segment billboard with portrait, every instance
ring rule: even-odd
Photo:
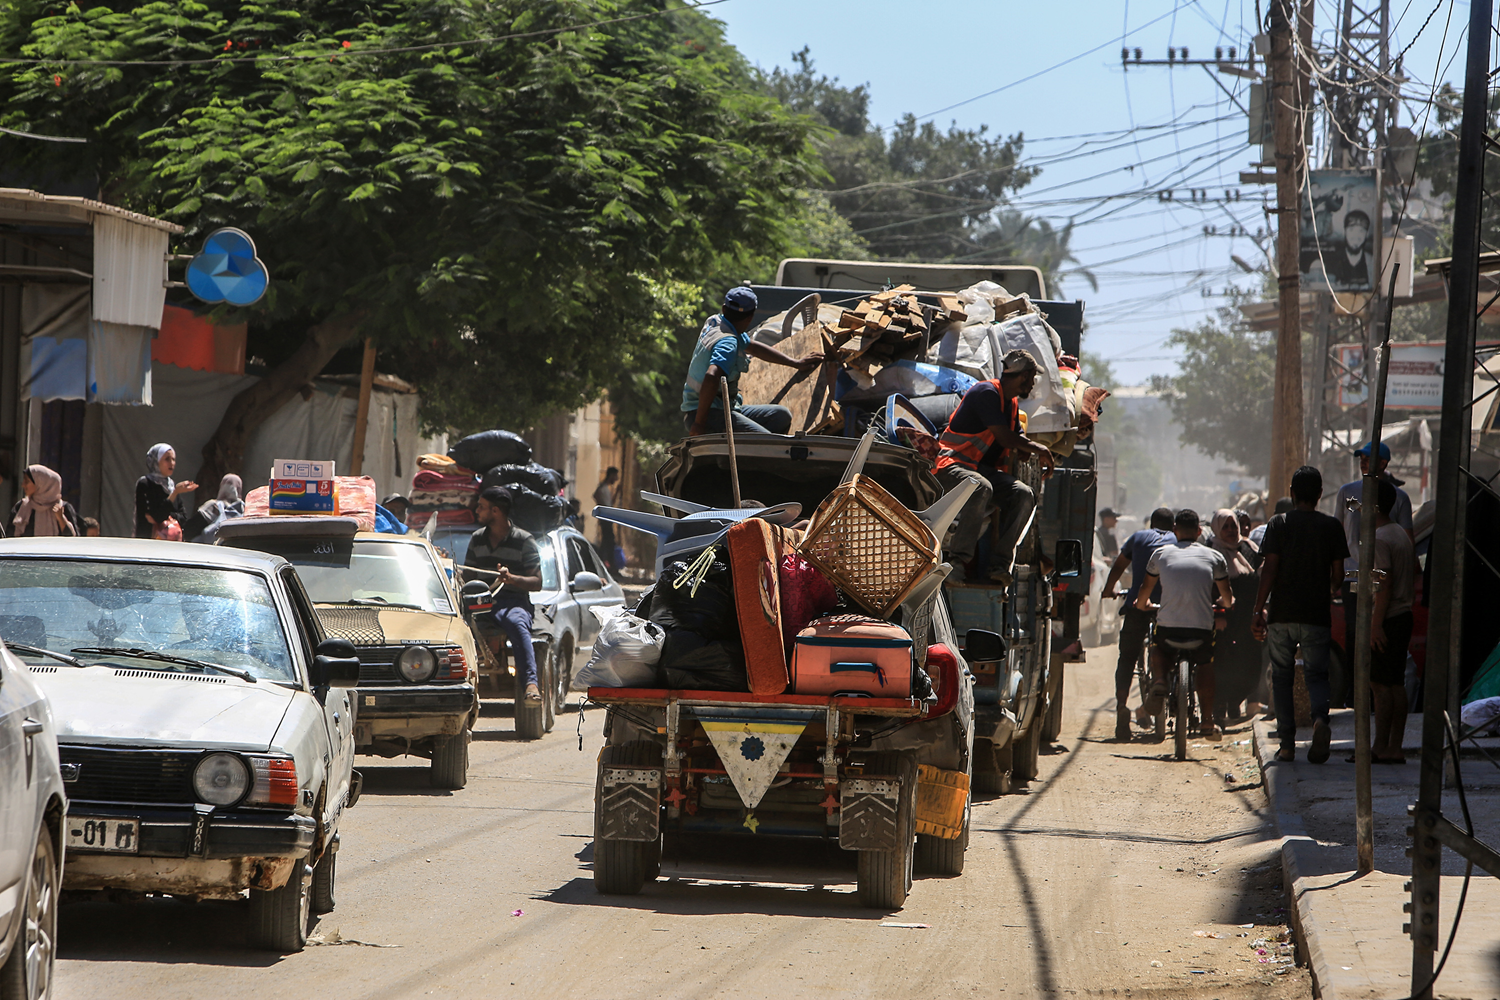
[[[1311,170],[1303,191],[1300,252],[1300,268],[1305,288],[1325,287],[1334,292],[1373,292],[1379,270],[1376,258],[1375,231],[1382,217],[1374,168]]]

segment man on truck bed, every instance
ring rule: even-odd
[[[695,346],[684,386],[682,407],[684,424],[690,436],[723,432],[725,428],[720,382],[727,378],[733,408],[730,418],[737,433],[788,434],[791,423],[791,410],[781,405],[743,405],[738,392],[738,378],[748,370],[750,357],[785,366],[806,370],[821,363],[824,357],[817,352],[796,360],[774,348],[750,341],[748,334],[754,323],[758,300],[751,288],[739,286],[726,293],[721,313],[707,319]]]
[[[1019,399],[1029,397],[1041,369],[1033,356],[1025,350],[1014,350],[1004,355],[1001,378],[977,383],[965,393],[940,437],[936,476],[947,491],[969,479],[978,485],[958,516],[951,537],[948,559],[956,565],[973,561],[991,498],[1000,509],[1001,536],[991,557],[991,577],[1009,586],[1012,580],[1016,548],[1037,502],[1032,489],[999,467],[1010,451],[1035,453],[1042,462],[1045,475],[1051,475],[1053,460],[1049,449],[1028,439],[1020,427]]]
[[[473,533],[464,562],[465,566],[497,573],[497,577],[491,588],[494,593],[493,619],[479,619],[485,640],[498,655],[501,636],[509,638],[515,654],[518,687],[524,684],[524,698],[528,701],[541,701],[532,638],[533,612],[530,593],[542,588],[540,551],[533,536],[509,522],[513,496],[507,488],[492,485],[481,492],[476,502],[476,518],[482,526]]]

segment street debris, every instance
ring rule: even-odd
[[[906,929],[929,929],[930,925],[925,923],[882,922],[879,926],[884,927]]]
[[[399,948],[403,946],[394,944],[380,944],[353,939],[343,938],[339,930],[335,928],[325,932],[316,932],[308,936],[306,940],[307,946],[355,946],[377,948]]]
[[[1196,930],[1193,933],[1195,937],[1217,939],[1225,939],[1227,935],[1214,931]]]

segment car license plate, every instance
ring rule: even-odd
[[[69,815],[67,819],[67,832],[66,847],[71,850],[97,851],[116,853],[138,853],[139,819],[94,818]]]

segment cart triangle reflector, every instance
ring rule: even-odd
[[[700,722],[723,764],[745,807],[752,810],[758,806],[805,727],[805,723],[758,721],[738,719],[708,719],[700,717]]]

